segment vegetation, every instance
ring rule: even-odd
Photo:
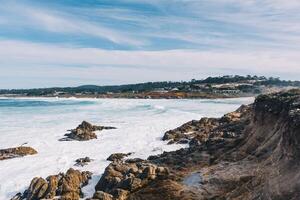
[[[282,80],[273,77],[267,78],[263,76],[242,76],[236,75],[234,76],[229,76],[209,77],[205,79],[200,80],[192,79],[191,81],[181,82],[166,82],[168,81],[160,82],[149,82],[145,83],[133,84],[117,85],[107,86],[85,85],[77,87],[58,87],[48,88],[28,89],[24,89],[0,90],[0,94],[12,94],[16,95],[39,96],[43,96],[59,94],[68,94],[70,95],[82,93],[87,94],[96,94],[119,93],[138,93],[158,91],[173,91],[171,90],[185,91],[186,92],[200,90],[206,92],[212,92],[215,90],[213,86],[222,84],[239,83],[240,85],[236,86],[235,90],[239,90],[242,92],[246,92],[259,93],[259,86],[272,86],[283,87],[289,86],[300,87],[300,81],[288,81]],[[231,89],[233,88],[229,88],[223,87],[217,90],[223,91]]]

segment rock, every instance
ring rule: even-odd
[[[23,198],[22,197],[22,193],[17,193],[14,197],[9,200],[22,200]]]
[[[142,187],[143,184],[141,179],[139,178],[134,177],[134,175],[131,176],[133,177],[129,177],[122,181],[118,184],[118,188],[123,189],[129,191],[134,191]]]
[[[129,191],[121,189],[117,189],[112,192],[114,197],[116,198],[114,199],[121,200],[127,200],[129,196],[130,192],[129,194]]]
[[[0,160],[13,159],[11,158],[22,157],[28,155],[32,155],[37,154],[37,151],[34,149],[30,147],[21,146],[19,147],[5,149],[1,149],[0,152]]]
[[[117,161],[121,160],[125,157],[132,155],[132,153],[126,153],[128,154],[122,153],[113,153],[115,154],[111,154],[107,159],[109,161]]]
[[[106,200],[113,200],[113,196],[107,193],[101,191],[97,191],[97,193],[96,191],[93,197],[93,199]]]
[[[247,200],[258,199],[274,199],[283,200],[288,199],[295,200],[300,198],[300,150],[299,146],[300,142],[300,90],[292,90],[290,91],[258,96],[253,104],[246,106],[242,106],[237,110],[227,114],[220,118],[203,118],[199,121],[192,121],[166,133],[165,138],[177,143],[182,139],[191,139],[189,148],[182,149],[172,152],[166,152],[157,156],[151,156],[147,158],[153,163],[166,166],[172,171],[165,181],[155,178],[151,184],[147,184],[133,193],[130,193],[129,199],[158,199],[162,200],[177,199],[187,199],[191,200],[202,199],[243,199]],[[180,181],[174,182],[190,175],[195,171],[201,173],[201,182],[196,189],[187,185],[183,187]],[[156,171],[161,171],[157,167]]]
[[[46,180],[47,180],[48,184],[47,192],[46,192],[47,194],[45,196],[46,199],[50,199],[54,197],[55,195],[56,197],[56,191],[58,187],[59,182],[59,178],[61,178],[57,175],[51,175],[53,176],[48,176]]]
[[[93,139],[97,139],[97,135],[96,135],[95,131],[100,131],[106,129],[115,129],[115,127],[96,126],[89,123],[85,121],[83,121],[80,125],[76,126],[78,127],[69,131],[71,132],[64,135],[67,137],[60,139],[60,141],[77,140],[80,141],[84,141]]]
[[[156,172],[157,166],[155,165],[149,165],[145,167],[141,175],[142,180],[143,179],[147,178],[152,179],[152,180],[156,178]]]
[[[84,157],[86,158],[80,158],[75,160],[76,164],[75,162],[75,166],[81,166],[82,167],[86,165],[93,160],[88,157]]]
[[[163,140],[169,140],[168,144],[175,144],[173,143],[182,144],[189,144],[193,146],[196,146],[204,143],[211,138],[224,138],[222,137],[234,138],[238,137],[242,131],[242,127],[238,127],[244,123],[244,118],[245,120],[244,114],[249,112],[250,106],[242,105],[240,108],[233,112],[229,113],[225,115],[220,119],[216,118],[203,118],[199,120],[194,120],[190,121],[175,129],[167,131],[163,136]]]
[[[60,200],[79,200],[82,195],[81,187],[85,186],[91,178],[91,172],[81,172],[77,170],[71,168],[64,174],[62,173],[58,175],[54,175],[50,176],[45,179],[38,177],[34,178],[31,182],[29,188],[22,194],[18,194],[11,200],[22,200],[24,199],[29,200],[48,199],[52,199],[56,196],[60,196]]]
[[[130,162],[125,161],[113,162],[106,168],[104,173],[97,184],[95,188],[96,191],[100,191],[108,193],[112,195],[117,199],[126,199],[128,195],[132,192],[136,191],[148,184],[152,181],[158,178],[162,179],[168,176],[169,170],[163,167],[159,167],[147,161],[139,159],[132,159],[128,161]]]

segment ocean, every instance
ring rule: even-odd
[[[219,117],[228,112],[235,110],[242,104],[248,104],[253,102],[254,98],[221,99],[213,100],[168,100],[162,99],[158,100],[142,99],[86,99],[64,98],[0,98],[0,149],[19,146],[23,144],[34,148],[38,151],[37,155],[0,161],[0,199],[9,199],[18,192],[23,192],[29,185],[32,178],[37,177],[44,177],[66,171],[71,167],[84,171],[87,170],[93,173],[92,181],[83,190],[86,196],[91,196],[94,191],[94,187],[109,162],[105,160],[111,153],[121,153],[134,152],[133,157],[146,158],[150,155],[160,154],[164,151],[170,151],[185,147],[185,145],[168,145],[161,139],[165,131],[175,128],[188,121],[204,117]],[[74,128],[84,120],[96,125],[115,126],[116,130],[105,130],[98,133],[98,139],[87,141],[59,141],[69,129]],[[88,165],[83,167],[74,167],[75,159],[87,156],[95,160]]]

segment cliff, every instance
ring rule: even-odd
[[[129,199],[236,199],[269,199],[284,200],[289,199],[293,200],[300,199],[300,102],[300,90],[293,90],[286,92],[259,96],[252,105],[242,107],[236,111],[228,114],[219,119],[205,118],[198,121],[193,121],[166,133],[164,139],[171,139],[171,143],[186,140],[191,144],[189,148],[167,153],[157,156],[152,156],[148,159],[153,163],[170,168],[170,175],[167,179],[155,181],[130,195]]]

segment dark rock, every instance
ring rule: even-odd
[[[84,121],[75,129],[70,130],[70,133],[65,134],[66,137],[59,140],[62,141],[66,141],[73,140],[84,141],[93,139],[97,139],[97,135],[96,135],[95,131],[99,131],[107,129],[117,129],[114,127],[96,126],[89,123],[85,121]]]
[[[82,166],[89,165],[87,164],[93,160],[88,157],[84,157],[86,158],[80,158],[74,161],[76,162],[75,165],[75,166],[79,166],[84,167]]]
[[[1,149],[0,152],[0,160],[13,159],[11,158],[22,157],[28,155],[32,155],[37,154],[37,151],[34,149],[30,147],[21,146],[19,147],[5,149]]]
[[[115,154],[111,154],[107,159],[109,161],[119,161],[123,159],[128,156],[132,155],[132,153],[125,153],[127,154],[123,153],[113,153]]]

